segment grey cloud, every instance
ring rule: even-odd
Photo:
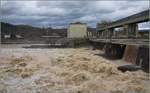
[[[36,0],[38,1],[8,1],[6,2],[2,1],[1,12],[1,21],[9,22],[11,23],[18,24],[22,23],[23,24],[27,24],[35,26],[40,26],[42,27],[44,25],[49,26],[47,25],[56,26],[67,26],[70,22],[77,21],[79,21],[77,20],[85,22],[90,26],[91,26],[95,27],[97,22],[98,22],[105,19],[114,20],[128,16],[128,15],[136,13],[149,8],[149,6],[148,1],[134,1],[134,2],[127,0],[129,1],[86,1],[42,1]]]

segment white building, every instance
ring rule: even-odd
[[[67,32],[67,38],[83,38],[87,37],[87,25],[85,23],[75,22],[77,23],[73,23],[69,24],[69,26]]]
[[[4,36],[5,39],[10,38],[11,38],[11,35],[9,34],[5,35]]]

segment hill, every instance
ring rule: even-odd
[[[3,39],[4,35],[5,35],[9,34],[13,36],[14,35],[19,35],[25,38],[32,38],[30,37],[34,38],[38,38],[44,35],[51,35],[56,34],[61,36],[64,37],[67,35],[67,29],[65,28],[59,29],[55,29],[48,27],[50,28],[44,28],[34,27],[27,25],[15,25],[7,23],[1,22],[1,34]]]

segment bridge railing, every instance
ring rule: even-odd
[[[93,32],[88,32],[89,34],[88,33],[88,38],[99,39],[149,39],[149,33],[147,33],[147,36],[143,36],[140,34],[139,33],[128,36],[126,32],[125,34],[125,31],[118,31],[120,32],[116,31],[115,31],[111,34],[106,31],[101,32],[97,31],[91,31]]]

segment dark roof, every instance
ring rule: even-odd
[[[87,24],[85,23],[79,22],[76,22],[72,23],[69,24]]]

